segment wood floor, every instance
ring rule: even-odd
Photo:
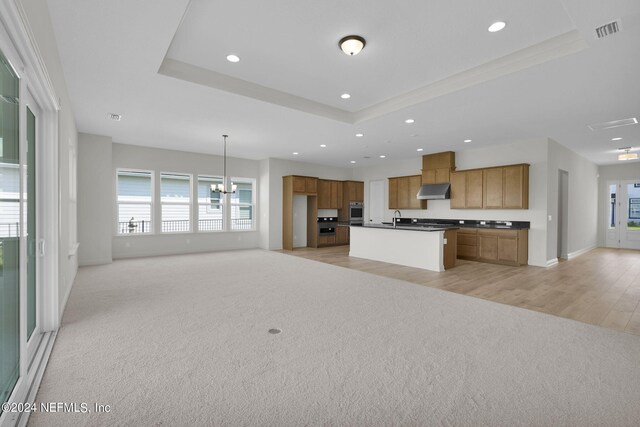
[[[640,251],[598,248],[574,259],[546,268],[528,266],[522,267],[512,267],[460,260],[455,268],[441,273],[437,273],[415,268],[357,258],[348,257],[349,246],[340,246],[316,249],[301,248],[283,253],[423,285],[567,318],[633,334],[640,336]]]

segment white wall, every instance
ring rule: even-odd
[[[268,233],[269,239],[268,249],[273,250],[277,250],[282,249],[282,177],[290,175],[314,176],[324,179],[347,180],[352,179],[352,169],[348,168],[343,168],[331,167],[309,163],[290,161],[270,158],[268,159],[269,167],[269,216],[268,231],[261,229],[261,233]]]
[[[269,208],[270,194],[269,169],[270,164],[269,159],[264,159],[259,162],[258,202],[260,208],[260,212],[258,224],[259,234],[259,247],[263,249],[269,249],[269,234],[270,212]]]
[[[113,184],[112,149],[112,141],[109,137],[80,133],[78,139],[78,215],[79,265],[85,265],[106,264],[112,262],[113,208],[113,200],[111,196],[114,192]]]
[[[115,219],[111,220],[113,259],[136,257],[240,249],[255,248],[259,246],[260,237],[258,231],[213,232],[115,236]],[[115,218],[115,192],[116,168],[129,168],[151,170],[155,172],[156,186],[158,186],[158,177],[161,172],[171,172],[192,174],[194,178],[198,175],[222,175],[223,157],[216,156],[136,146],[114,143],[112,150],[112,168],[111,177],[112,192],[109,196],[113,218]],[[227,172],[229,176],[259,179],[262,169],[259,161],[227,157]],[[259,182],[256,183],[256,200],[261,200]],[[258,205],[254,217],[260,218],[260,205]],[[156,218],[159,217],[159,204],[156,203]],[[99,162],[100,158],[93,161]]]
[[[568,257],[571,258],[597,246],[598,188],[598,166],[572,151],[552,140],[549,140],[548,149],[548,180],[547,195],[548,215],[552,216],[547,226],[547,261],[552,264],[557,257],[557,243],[558,223],[557,219],[558,205],[558,170],[568,171],[568,240],[567,245]]]
[[[58,269],[58,299],[59,313],[61,317],[76,274],[78,262],[76,254],[70,254],[70,250],[74,247],[77,241],[77,209],[74,191],[76,187],[76,174],[73,159],[77,152],[77,131],[74,114],[68,92],[46,1],[38,0],[20,0],[32,32],[60,105],[58,113],[58,137],[57,141],[59,162],[58,176],[59,180],[59,216]]]
[[[606,246],[605,241],[605,231],[607,227],[608,212],[608,208],[610,197],[606,181],[635,180],[640,181],[640,162],[636,161],[612,165],[600,166],[598,170],[599,177],[598,182],[598,199],[597,240],[598,246]]]
[[[505,221],[528,221],[532,224],[529,233],[529,265],[546,266],[547,256],[547,226],[546,222],[547,208],[547,138],[505,145],[459,151],[456,152],[456,168],[460,170],[520,163],[530,163],[529,188],[529,210],[510,210],[450,209],[450,200],[429,200],[427,210],[401,210],[403,217],[492,220]],[[352,179],[365,181],[365,223],[368,219],[368,187],[371,180],[385,179],[389,177],[421,174],[423,156],[419,155],[415,159],[366,168],[356,168]],[[385,210],[385,220],[391,221],[393,210]],[[386,207],[388,196],[388,186],[384,193]]]

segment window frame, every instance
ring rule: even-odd
[[[208,202],[200,203],[198,191],[198,187],[200,182],[200,178],[218,180],[222,183],[224,179],[222,176],[218,176],[202,174],[198,174],[195,184],[196,198],[197,207],[195,217],[195,223],[197,224],[197,228],[194,228],[194,232],[201,233],[218,233],[227,232],[226,227],[228,223],[226,220],[226,216],[228,209],[225,208],[224,195],[219,199],[219,206],[221,206],[222,212],[222,228],[219,230],[200,230],[200,206],[203,205],[207,206],[211,204]]]
[[[115,218],[115,236],[118,237],[145,236],[158,234],[156,233],[155,206],[155,171],[146,169],[120,167],[122,168],[116,168],[115,175],[115,187],[116,185],[115,204],[116,211]],[[146,203],[130,202],[120,202],[119,200],[119,180],[118,180],[120,172],[149,173],[151,177],[151,200],[148,204],[150,205],[150,221],[151,225],[149,232],[133,233],[120,233],[119,208],[120,204],[146,204]]]
[[[159,202],[159,210],[160,220],[158,225],[159,227],[159,234],[165,235],[172,234],[188,234],[194,232],[193,209],[193,174],[189,173],[172,172],[164,171],[160,171],[158,180]],[[162,175],[187,176],[189,179],[188,183],[189,193],[189,202],[167,202],[163,203],[162,198]],[[188,205],[188,213],[189,229],[185,231],[163,231],[163,224],[164,220],[162,207],[166,204],[176,206],[181,206]]]
[[[234,203],[232,197],[229,197],[229,204],[228,215],[224,217],[229,219],[228,223],[228,227],[225,231],[232,232],[251,232],[256,231],[257,227],[256,220],[256,200],[257,178],[241,177],[234,176],[230,178],[230,183],[235,183],[236,181],[243,182],[251,182],[252,194],[251,203],[242,203],[238,202]],[[251,223],[251,229],[233,229],[232,222],[232,211],[234,206],[250,206],[252,214]]]

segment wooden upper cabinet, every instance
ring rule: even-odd
[[[483,207],[491,209],[496,208],[503,208],[503,167],[483,169]]]
[[[483,174],[482,170],[471,170],[466,172],[466,191],[465,196],[466,204],[466,208],[479,209],[483,209]]]
[[[517,164],[498,167],[451,172],[451,209],[528,209],[529,164]]]
[[[406,177],[398,178],[398,209],[408,208],[409,204],[409,182]]]
[[[435,168],[430,170],[423,170],[422,173],[422,182],[425,184],[435,184],[436,182],[436,172]]]
[[[455,153],[450,151],[448,152],[443,152],[423,156],[422,181],[424,184],[445,183],[450,183],[450,173],[455,170]]]
[[[419,191],[422,184],[422,179],[421,175],[415,175],[411,176],[388,178],[389,187],[388,200],[388,209],[427,209],[427,201],[417,199],[417,194]]]
[[[439,168],[435,170],[435,183],[449,183],[450,181],[450,173],[451,169],[449,168]]]
[[[364,202],[364,182],[357,181],[356,183],[355,181],[356,195],[356,200],[354,201]]]
[[[422,158],[423,161],[422,166],[422,170],[433,170],[446,168],[449,169],[455,169],[455,152],[449,151],[445,152],[437,153],[425,155]]]
[[[364,202],[364,182],[360,181],[345,181],[343,190],[349,202]]]
[[[503,199],[503,208],[508,209],[528,209],[528,187],[529,165],[522,164],[503,167],[504,190]]]
[[[422,207],[421,200],[417,199],[417,194],[419,191],[422,184],[422,179],[420,175],[411,176],[407,177],[408,183],[408,209],[419,209]]]
[[[319,179],[317,182],[318,209],[330,209],[331,185],[330,181]]]
[[[451,172],[451,180],[450,209],[462,209],[466,208],[466,190],[467,172],[462,171],[458,172]]]
[[[314,177],[293,176],[293,193],[312,194],[317,194],[317,183],[318,179]]]
[[[304,177],[300,177],[294,176],[293,179],[293,192],[300,193],[306,193],[306,178]]]
[[[388,178],[388,209],[398,209],[398,178]]]
[[[317,183],[318,205],[318,209],[340,209],[340,204],[342,201],[342,182],[330,180],[325,180],[319,179]]]
[[[310,177],[306,177],[306,192],[309,193],[313,194],[317,193],[317,183],[318,179],[316,178]]]
[[[340,209],[343,197],[343,183],[339,181],[331,181],[331,208],[336,209]]]

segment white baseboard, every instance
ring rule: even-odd
[[[594,245],[574,252],[569,253],[567,259],[569,259],[569,260],[577,257],[594,249],[598,246]]]
[[[101,265],[110,264],[114,261],[110,258],[106,258],[104,259],[95,259],[83,260],[79,260],[79,266],[81,267],[88,266]]]
[[[550,267],[555,265],[559,263],[558,262],[557,258],[555,258],[551,260],[547,260],[546,267]]]

